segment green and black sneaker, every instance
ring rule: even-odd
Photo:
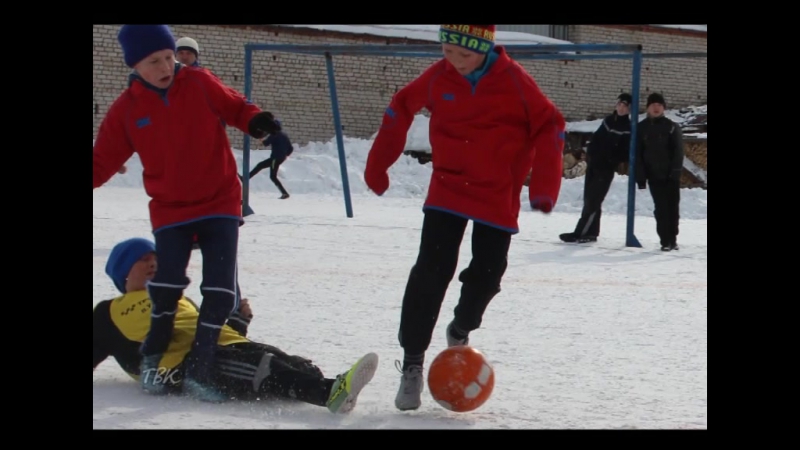
[[[377,354],[373,353],[368,353],[357,361],[348,371],[342,374],[338,375],[332,387],[330,396],[326,405],[331,412],[335,414],[344,414],[348,413],[355,407],[358,395],[361,391],[372,379],[378,367],[379,358]]]

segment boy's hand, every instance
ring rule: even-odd
[[[383,195],[389,187],[389,178],[387,172],[374,172],[369,170],[365,172],[364,178],[365,182],[369,188],[379,196]]]
[[[546,214],[551,212],[554,206],[553,202],[550,198],[542,197],[537,197],[531,201],[531,206],[533,210],[538,210]]]
[[[124,165],[118,169],[118,174],[125,174],[127,171],[127,167]]]
[[[255,115],[250,121],[248,125],[248,130],[250,135],[257,139],[264,139],[269,134],[280,131],[280,126],[275,121],[274,114],[264,111]]]
[[[239,310],[239,314],[243,317],[249,320],[253,318],[253,314],[249,304],[249,300],[246,298],[242,298],[240,302]]]

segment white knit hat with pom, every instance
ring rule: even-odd
[[[176,41],[176,50],[186,49],[191,50],[198,56],[200,51],[198,43],[193,39],[189,37],[182,37]]]

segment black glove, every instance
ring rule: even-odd
[[[257,139],[264,139],[269,134],[277,132],[281,130],[280,126],[275,121],[274,116],[272,113],[264,111],[257,114],[251,119],[248,125],[248,131],[251,136]]]

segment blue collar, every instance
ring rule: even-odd
[[[493,50],[488,53],[485,61],[482,67],[477,69],[473,72],[465,76],[470,83],[475,86],[482,76],[486,74],[498,58],[499,54]]]

